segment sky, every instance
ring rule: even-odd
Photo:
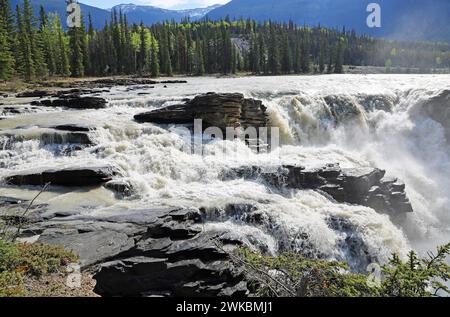
[[[133,3],[139,5],[150,5],[168,9],[179,9],[200,8],[205,7],[216,4],[225,4],[231,0],[79,0],[80,3],[82,3],[101,8],[110,8],[115,5]]]

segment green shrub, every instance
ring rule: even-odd
[[[68,264],[77,260],[76,255],[72,252],[64,250],[62,247],[39,244],[25,244],[8,242],[0,239],[0,272],[5,271],[19,271],[31,276],[38,277],[44,274],[57,272]]]
[[[407,261],[402,261],[398,256],[394,255],[388,264],[381,267],[381,280],[377,283],[368,283],[368,275],[351,273],[347,264],[307,258],[295,253],[288,253],[275,257],[262,255],[245,248],[241,248],[231,255],[232,262],[244,272],[254,296],[281,297],[423,297],[438,296],[450,293],[445,284],[449,279],[450,268],[446,263],[446,259],[450,252],[450,244],[438,248],[437,254],[429,253],[427,258],[419,259],[415,252],[410,252]]]
[[[321,260],[312,260],[295,253],[289,253],[276,257],[266,256],[256,253],[244,248],[238,250],[234,260],[246,273],[255,296],[268,297],[356,297],[379,296],[378,289],[370,287],[366,284],[367,278],[365,275],[350,273],[349,268],[346,264]]]
[[[26,295],[26,291],[23,282],[23,278],[22,274],[17,272],[4,271],[0,273],[0,297],[20,297]]]
[[[450,269],[445,260],[450,253],[450,244],[438,247],[436,254],[429,252],[427,258],[420,259],[415,252],[411,251],[408,256],[407,261],[402,261],[398,256],[394,255],[389,264],[383,267],[384,280],[382,284],[383,296],[408,297],[425,297],[438,296],[445,293],[450,294],[448,287],[444,284],[450,279]]]
[[[45,274],[62,272],[68,264],[77,261],[77,256],[72,252],[67,251],[60,247],[40,244],[25,244],[9,242],[0,239],[0,297],[5,296],[25,296],[26,292],[24,284],[24,278],[29,277],[38,278]]]

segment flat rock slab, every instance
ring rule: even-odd
[[[13,147],[14,143],[23,142],[29,140],[39,140],[41,145],[51,145],[55,144],[59,145],[68,144],[72,144],[89,146],[94,144],[90,136],[87,132],[67,131],[59,130],[48,128],[30,128],[24,127],[23,129],[19,129],[0,132],[0,136],[3,140],[3,149],[9,149]]]
[[[70,98],[53,99],[49,99],[40,101],[32,102],[33,105],[49,107],[60,107],[74,109],[101,109],[106,108],[107,102],[105,99],[96,97],[68,97]]]
[[[33,91],[25,91],[17,94],[16,97],[19,98],[42,98],[47,96],[51,96],[53,94],[51,91],[43,90],[35,90]]]
[[[61,245],[70,250],[74,251],[79,255],[82,267],[93,265],[105,260],[112,256],[128,250],[134,246],[134,241],[124,233],[110,230],[103,230],[83,233],[78,231],[67,232],[61,231],[48,232],[39,238],[38,242],[48,244],[57,245]]]
[[[50,182],[53,185],[73,187],[86,186],[95,186],[100,185],[112,180],[112,177],[119,174],[117,169],[111,166],[101,166],[97,167],[75,167],[59,169],[52,169],[36,171],[25,171],[5,177],[5,183],[12,185],[43,185]]]

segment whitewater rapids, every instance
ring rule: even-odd
[[[129,91],[127,87],[116,87],[100,96],[108,100],[108,108],[100,110],[48,110],[16,116],[0,121],[0,130],[12,133],[19,130],[28,137],[0,151],[0,178],[12,172],[38,167],[89,166],[105,162],[118,166],[137,192],[137,198],[119,199],[104,188],[72,190],[54,188],[40,197],[39,202],[49,204],[51,210],[66,211],[97,215],[125,213],[129,210],[154,206],[168,206],[224,209],[228,204],[245,204],[255,206],[264,216],[264,225],[255,225],[236,219],[210,219],[205,225],[205,230],[228,229],[231,234],[271,254],[292,250],[323,258],[348,261],[354,269],[364,270],[368,259],[384,263],[393,252],[404,256],[412,247],[421,252],[450,241],[450,163],[449,116],[438,121],[420,111],[429,100],[450,90],[450,75],[326,75],[319,76],[254,77],[236,78],[187,78],[188,84],[158,85],[153,89],[145,88]],[[178,103],[185,99],[210,91],[219,92],[239,92],[249,97],[261,100],[268,108],[272,125],[280,127],[281,147],[270,154],[256,154],[241,142],[214,141],[206,143],[203,156],[188,154],[182,150],[186,142],[174,126],[169,128],[150,124],[138,124],[132,120],[135,114]],[[395,221],[367,207],[340,204],[317,192],[304,190],[277,190],[257,181],[244,180],[220,181],[220,173],[226,169],[247,165],[266,167],[284,164],[297,164],[305,166],[322,166],[329,163],[338,163],[343,167],[376,167],[387,170],[387,175],[403,180],[415,212],[401,221]],[[43,145],[33,135],[52,125],[76,123],[97,127],[90,134],[96,145],[64,156],[64,145]],[[32,198],[39,189],[0,186],[0,196]],[[445,102],[450,110],[448,94]]]

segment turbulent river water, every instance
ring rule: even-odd
[[[0,178],[14,171],[40,167],[89,166],[107,163],[120,167],[124,180],[131,183],[138,193],[137,198],[119,199],[111,192],[103,188],[71,190],[53,187],[38,199],[54,210],[76,212],[93,215],[121,214],[133,209],[160,206],[223,208],[230,204],[247,204],[257,207],[265,216],[265,226],[255,226],[236,219],[213,219],[205,224],[205,229],[227,228],[232,234],[273,254],[289,249],[304,251],[306,247],[310,254],[331,259],[345,260],[357,267],[361,251],[348,244],[349,238],[356,236],[373,258],[383,262],[394,252],[403,255],[412,248],[423,251],[450,240],[450,172],[449,112],[422,111],[436,97],[450,109],[450,76],[444,75],[329,75],[304,77],[187,78],[188,84],[157,85],[154,89],[143,88],[129,91],[127,87],[116,87],[100,96],[108,100],[108,108],[99,110],[78,110],[46,109],[10,117],[0,121],[0,131],[27,135],[26,139],[0,151]],[[239,92],[249,97],[261,100],[269,109],[271,124],[280,128],[281,147],[271,153],[256,154],[240,141],[211,141],[205,145],[203,156],[185,153],[182,149],[185,141],[174,128],[134,122],[132,117],[138,113],[177,103],[186,98],[211,91],[218,92]],[[224,169],[246,165],[271,166],[279,164],[296,164],[310,166],[322,166],[328,163],[339,163],[343,167],[376,167],[386,170],[388,175],[404,180],[414,211],[401,221],[394,221],[370,208],[338,203],[318,192],[305,190],[277,190],[255,180],[240,180],[222,181],[219,176]],[[66,154],[64,145],[43,145],[36,136],[46,127],[68,123],[76,123],[97,127],[89,133],[97,145]],[[39,189],[4,186],[0,186],[0,195],[31,199]],[[330,216],[344,219],[347,225],[329,225]]]

